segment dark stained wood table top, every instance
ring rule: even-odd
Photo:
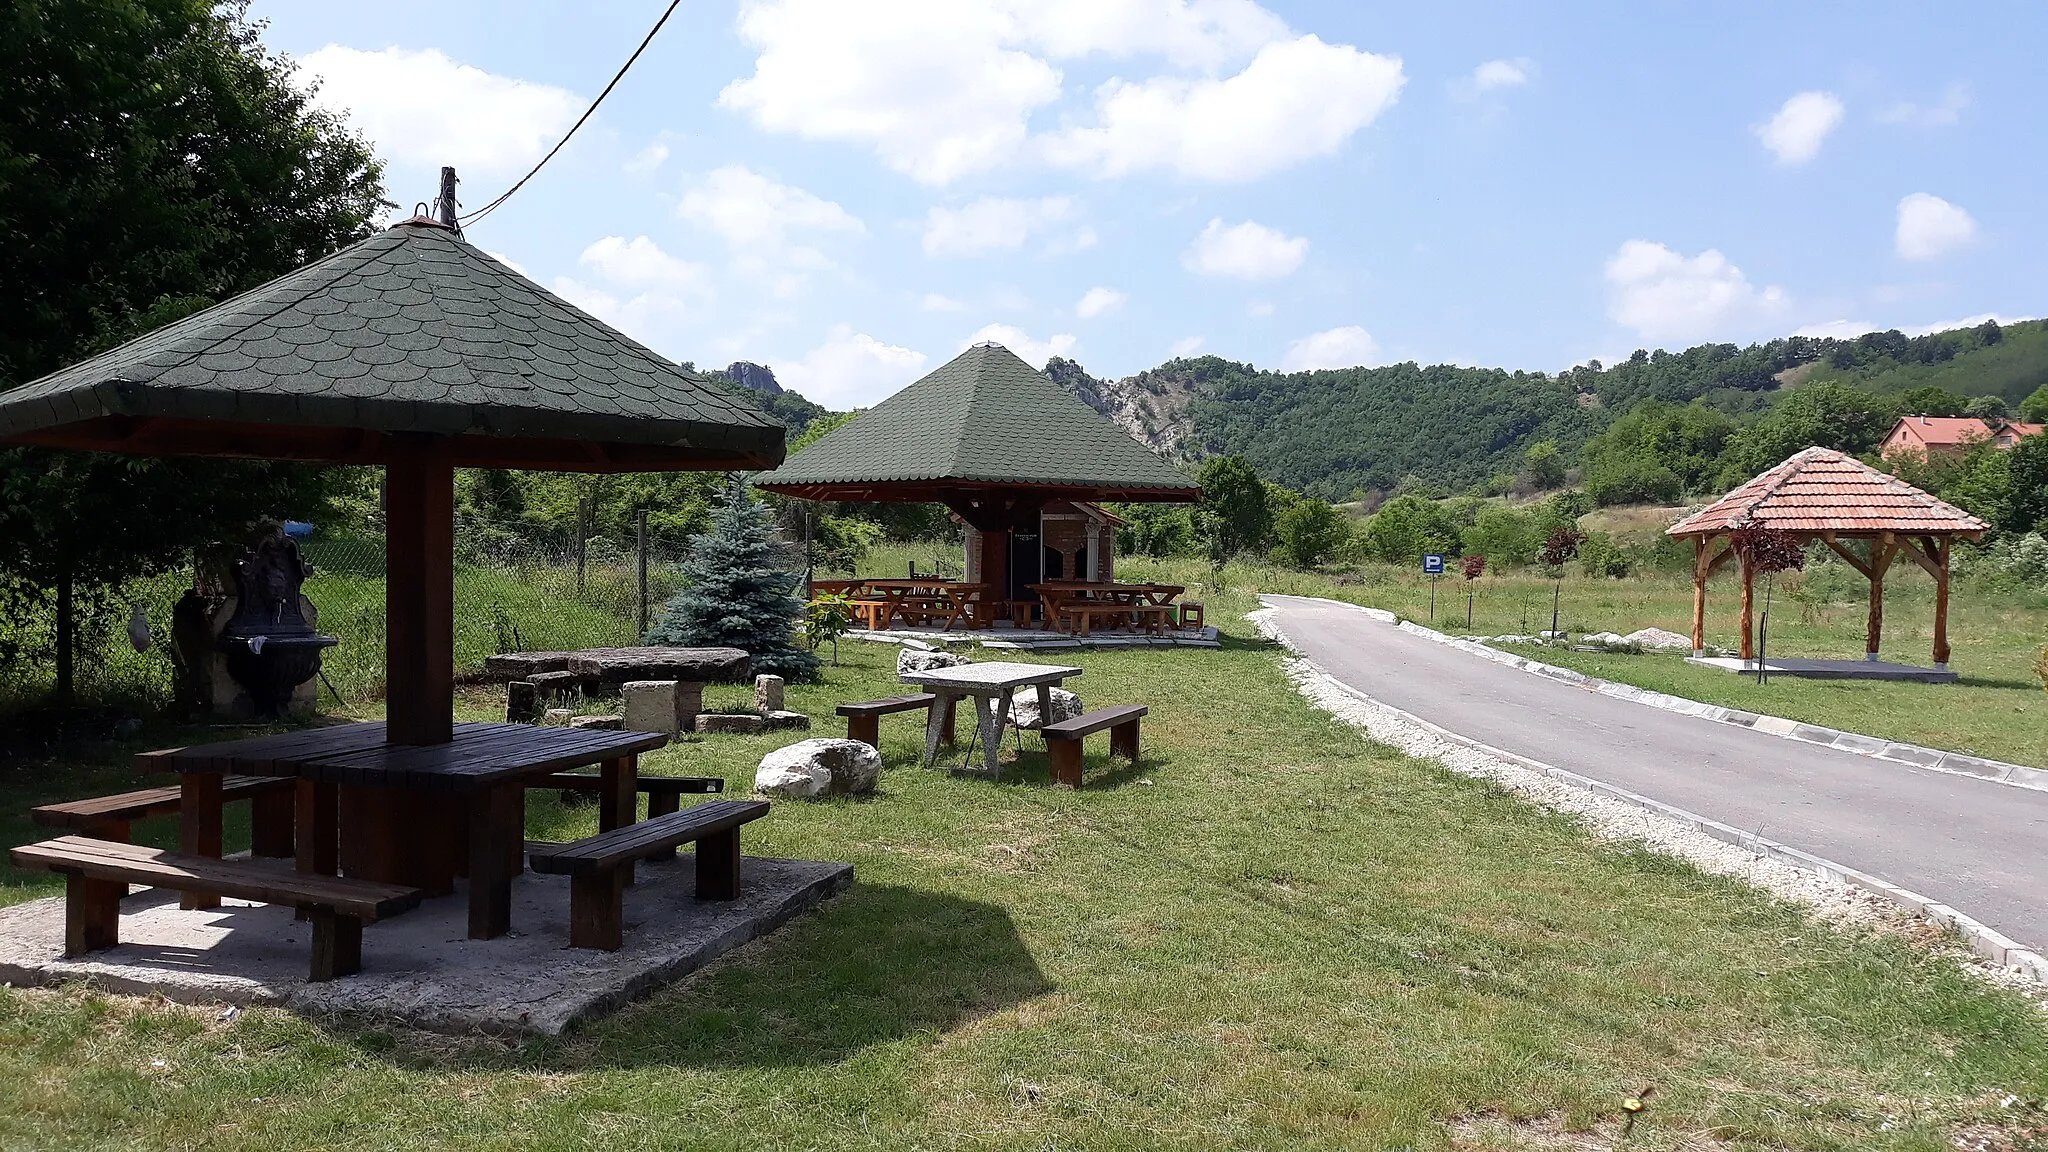
[[[385,744],[385,726],[379,721],[298,730],[232,741],[140,753],[135,760],[141,768],[188,773],[213,773],[304,778],[334,784],[462,791],[534,773],[559,771],[654,750],[668,743],[666,734],[611,730],[562,728],[487,722],[458,723],[448,744],[418,746]]]

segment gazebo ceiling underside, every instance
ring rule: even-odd
[[[78,365],[0,394],[0,441],[84,450],[374,464],[416,452],[428,442],[454,464],[593,472],[770,467],[781,461],[784,430],[776,421],[554,296],[438,225],[410,222]]]
[[[1886,535],[1976,537],[1989,528],[1986,522],[1838,451],[1809,447],[1666,530],[1672,537],[1710,537],[1745,527],[1779,529],[1813,537],[1874,538]]]
[[[1192,502],[1200,498],[1200,488],[1089,406],[1000,345],[977,345],[795,454],[779,468],[756,479],[763,489],[819,500],[902,502],[978,500],[1120,500]]]

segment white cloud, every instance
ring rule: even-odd
[[[753,75],[731,82],[719,95],[719,105],[746,113],[757,127],[807,138],[870,144],[887,165],[924,183],[939,184],[1004,163],[1024,145],[1029,114],[1059,98],[1062,74],[1048,62],[1010,45],[1014,34],[996,5],[955,0],[912,0],[884,9],[837,0],[751,0],[740,8],[738,35],[758,52]]]
[[[670,155],[669,147],[663,142],[657,141],[647,145],[621,165],[626,173],[638,175],[650,173],[661,167]]]
[[[1380,350],[1375,339],[1364,328],[1354,325],[1334,328],[1303,337],[1290,345],[1282,360],[1282,370],[1290,372],[1368,366],[1377,362]]]
[[[626,289],[676,292],[705,290],[710,284],[710,271],[706,266],[673,257],[647,236],[642,235],[628,241],[618,236],[607,236],[589,245],[579,256],[579,264],[596,272],[612,284]]]
[[[1092,319],[1119,308],[1128,299],[1124,293],[1102,286],[1089,288],[1075,305],[1075,313],[1079,319]]]
[[[1050,356],[1068,356],[1077,345],[1077,338],[1070,334],[1056,334],[1043,341],[1036,340],[1016,326],[997,323],[984,326],[961,343],[962,350],[982,342],[991,341],[1001,344],[1036,368],[1042,370]]]
[[[1401,60],[1326,43],[1313,35],[1266,45],[1242,72],[1221,80],[1161,76],[1139,82],[1112,80],[1096,91],[1097,126],[1069,128],[1043,140],[1043,154],[1053,163],[1110,178],[1150,168],[1166,168],[1187,176],[1216,181],[1250,181],[1308,159],[1331,154],[1394,102],[1404,82]]]
[[[771,363],[781,383],[836,411],[872,405],[918,377],[928,359],[925,354],[905,347],[887,344],[844,323],[831,328],[823,343],[797,360],[776,360]]]
[[[320,80],[315,104],[343,114],[372,141],[379,155],[406,164],[456,166],[462,175],[514,176],[541,156],[583,111],[583,99],[561,88],[493,74],[452,60],[434,48],[414,52],[395,47],[374,53],[330,43],[300,60],[306,73]]]
[[[521,276],[532,279],[531,273],[520,263],[516,261],[508,255],[494,250],[486,250],[486,255],[510,268]]]
[[[606,236],[585,247],[577,262],[604,283],[594,284],[568,277],[557,277],[550,284],[555,293],[640,341],[672,355],[677,353],[676,328],[691,315],[690,301],[700,300],[711,287],[710,271],[706,266],[674,257],[650,238],[642,234],[629,241],[619,236]]]
[[[1212,218],[1183,256],[1183,266],[1202,275],[1255,280],[1283,277],[1295,271],[1304,261],[1309,244],[1305,237],[1290,237],[1279,231],[1254,222],[1225,226],[1220,218]]]
[[[1940,101],[1927,106],[1908,101],[1891,106],[1878,114],[1877,119],[1880,123],[1897,124],[1927,128],[1951,126],[1959,122],[1961,114],[1971,102],[1971,94],[1967,86],[1959,82],[1950,85],[1944,92]]]
[[[1852,339],[1865,333],[1883,330],[1865,321],[1841,320],[1805,324],[1793,331],[1792,336],[1845,340]]]
[[[1660,244],[1634,239],[1624,242],[1604,268],[1609,287],[1609,316],[1647,341],[1688,344],[1752,327],[1776,314],[1786,302],[1783,291],[1776,287],[1757,288],[1720,253],[1710,249],[1690,259]]]
[[[1906,196],[1898,203],[1895,242],[1897,253],[1907,260],[1934,259],[1970,242],[1976,235],[1976,223],[1969,213],[1960,207],[1931,194],[1915,192]]]
[[[889,167],[932,185],[1017,162],[1029,155],[1110,175],[1148,167],[1167,167],[1208,179],[1249,179],[1299,159],[1331,152],[1390,103],[1402,83],[1400,61],[1290,33],[1281,19],[1250,0],[906,0],[881,6],[831,0],[744,0],[738,19],[739,37],[756,51],[754,73],[726,85],[718,101],[766,130],[869,146]],[[1097,93],[1098,127],[1075,127],[1032,145],[1031,119],[1062,98],[1064,77],[1056,62],[1091,56],[1163,57],[1168,66],[1198,74],[1112,81]],[[1247,59],[1245,70],[1220,81],[1210,73]]]
[[[831,269],[836,265],[821,249],[795,239],[799,234],[807,238],[865,235],[865,224],[837,204],[797,187],[785,185],[737,164],[715,169],[682,196],[676,214],[717,234],[728,245],[735,268],[766,281],[777,295],[788,296],[800,290],[806,273]]]
[[[678,326],[689,318],[689,310],[684,300],[674,294],[657,290],[637,293],[625,298],[570,277],[555,277],[550,286],[554,293],[640,342],[672,356],[679,355],[676,339]]]
[[[1464,99],[1475,99],[1499,90],[1522,86],[1530,81],[1535,71],[1534,62],[1526,58],[1489,60],[1478,65],[1470,75],[1453,85],[1453,93]]]
[[[922,239],[923,250],[928,257],[968,257],[1021,247],[1033,233],[1072,217],[1075,208],[1071,200],[1063,196],[1030,200],[985,196],[959,208],[933,207],[927,213]]]
[[[1205,337],[1197,335],[1187,337],[1175,342],[1169,349],[1167,355],[1169,359],[1178,359],[1192,356],[1202,348],[1206,342]]]
[[[1267,318],[1273,316],[1276,307],[1270,302],[1262,301],[1251,303],[1247,308],[1247,315],[1253,318]]]
[[[922,299],[920,307],[925,311],[934,312],[964,312],[969,309],[965,303],[939,293],[927,293]]]
[[[1843,102],[1831,92],[1808,91],[1796,94],[1787,100],[1768,122],[1754,129],[1764,146],[1775,155],[1780,164],[1793,165],[1811,160],[1818,152],[1826,137],[1842,122],[1845,112]]]

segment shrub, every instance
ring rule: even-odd
[[[1280,540],[1280,551],[1288,564],[1299,569],[1314,569],[1337,554],[1350,533],[1344,515],[1330,505],[1318,499],[1304,498],[1287,508],[1276,520],[1275,530]]]

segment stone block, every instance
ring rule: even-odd
[[[539,672],[528,678],[529,682],[535,685],[538,693],[544,697],[559,698],[580,693],[584,690],[585,680],[576,673],[568,671]]]
[[[544,713],[543,723],[550,725],[562,726],[568,724],[572,716],[571,710],[564,708],[550,708]]]
[[[622,685],[625,728],[634,731],[663,733],[673,736],[689,729],[679,706],[681,684],[676,681],[634,681]],[[699,700],[701,696],[701,686],[697,686]],[[694,719],[695,708],[693,706],[690,719]]]
[[[616,714],[588,715],[571,717],[567,726],[576,729],[618,730],[624,728],[624,717]]]
[[[506,719],[508,723],[535,724],[541,720],[542,714],[537,686],[526,680],[508,681]]]
[[[786,680],[780,676],[763,674],[756,677],[754,683],[754,705],[756,710],[766,713],[781,712],[785,706]]]
[[[751,714],[728,714],[706,713],[695,716],[695,731],[702,733],[756,734],[765,730],[767,722],[764,717]]]
[[[899,651],[897,670],[899,674],[961,666],[973,663],[968,657],[947,651],[924,649],[911,649],[906,647]],[[994,647],[995,643],[988,645]]]
[[[810,717],[804,713],[786,710],[774,710],[769,712],[766,718],[766,727],[770,730],[808,730],[812,727]]]

